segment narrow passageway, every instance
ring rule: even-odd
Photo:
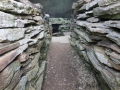
[[[44,80],[43,90],[100,90],[98,89],[97,89],[96,85],[94,86],[87,86],[88,82],[91,83],[95,84],[96,82],[94,78],[93,77],[92,73],[87,70],[87,68],[85,68],[85,66],[82,61],[79,61],[79,58],[76,52],[71,46],[69,42],[69,35],[65,35],[67,36],[55,37],[53,37],[50,45],[50,49],[48,53],[47,60],[47,67],[45,81]],[[89,81],[90,79],[92,81],[90,82]],[[88,81],[86,81],[87,79]]]

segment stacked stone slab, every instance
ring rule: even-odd
[[[74,18],[71,23],[72,26],[71,27],[73,31],[71,35],[71,45],[75,46],[79,52],[80,56],[85,60],[87,64],[90,64],[93,68],[95,72],[96,77],[100,83],[102,90],[120,90],[120,1],[118,0],[78,0],[78,2],[75,2],[72,7],[73,15]]]
[[[46,63],[46,61],[44,60],[51,36],[51,31],[52,29],[50,24],[49,23],[49,17],[45,17],[42,10],[42,5],[40,4],[33,4],[30,2],[26,4],[25,2],[22,2],[22,0],[17,1],[11,0],[1,0],[0,3],[0,90],[41,90],[44,74]]]

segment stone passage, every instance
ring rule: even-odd
[[[88,71],[84,64],[81,60],[79,61],[77,54],[70,45],[68,41],[68,36],[64,36],[62,37],[53,37],[52,41],[50,45],[50,49],[48,53],[47,62],[47,67],[45,81],[43,86],[43,90],[99,90],[98,84],[97,83],[92,73]]]

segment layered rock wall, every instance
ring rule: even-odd
[[[0,90],[41,90],[44,74],[46,63],[45,58],[51,36],[52,28],[50,24],[49,23],[49,17],[46,17],[43,13],[42,9],[43,9],[41,4],[33,4],[27,0],[20,0],[16,1],[12,0],[1,0],[0,3]]]
[[[86,63],[88,65],[92,66],[93,70],[94,69],[96,77],[100,83],[102,90],[120,90],[120,1],[118,0],[78,0],[78,2],[73,3],[72,9],[73,11],[73,16],[74,18],[71,23],[71,27],[73,31],[71,35],[71,45],[75,46],[77,49],[81,57]]]

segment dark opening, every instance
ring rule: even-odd
[[[52,24],[53,32],[54,33],[55,33],[59,32],[59,28],[60,24]]]

